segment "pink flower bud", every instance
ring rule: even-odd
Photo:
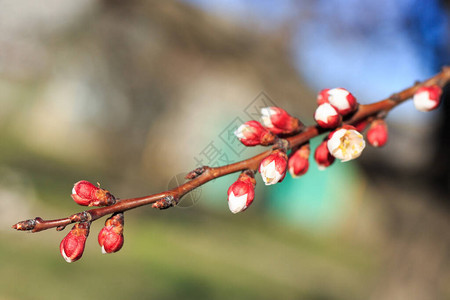
[[[328,100],[328,93],[330,89],[322,89],[324,90],[320,91],[317,97],[317,101],[318,105],[324,104],[325,103],[329,103]]]
[[[244,145],[249,146],[261,145],[265,146],[273,144],[276,136],[258,122],[253,120],[252,120],[245,123],[238,127],[238,128],[234,133],[238,138]]]
[[[298,119],[291,116],[284,110],[278,107],[268,107],[260,109],[262,115],[261,120],[263,125],[275,134],[287,134],[299,131],[303,126],[303,125]]]
[[[324,103],[320,105],[319,105],[315,112],[314,117],[314,118],[320,127],[325,128],[333,128],[337,127],[340,123],[341,121],[341,117],[335,108],[328,103]]]
[[[98,241],[102,249],[103,254],[109,253],[113,253],[118,251],[122,248],[124,241],[123,232],[124,218],[123,213],[117,213],[112,216],[106,220],[105,225],[100,232],[98,236]]]
[[[330,133],[327,144],[328,149],[331,154],[332,155],[337,158],[344,162],[354,159],[360,156],[362,152],[365,147],[365,142],[363,137],[353,126],[345,125],[344,126]]]
[[[329,166],[335,161],[335,157],[331,155],[328,149],[327,144],[327,140],[325,140],[317,147],[314,154],[314,158],[318,166],[319,170],[323,170]]]
[[[367,132],[367,139],[370,145],[374,146],[375,147],[381,147],[385,145],[388,140],[388,130],[387,125],[384,120],[380,119],[373,121],[368,131]]]
[[[242,172],[239,177],[238,180],[231,185],[228,190],[228,203],[230,211],[235,214],[241,212],[245,210],[250,206],[254,199],[255,191],[256,180],[254,179],[253,174],[246,172]]]
[[[308,170],[309,166],[309,162],[310,148],[309,144],[305,144],[296,151],[289,157],[288,164],[288,168],[290,173],[293,178],[298,177],[305,174]]]
[[[87,181],[83,180],[76,183],[73,188],[71,197],[80,205],[87,206],[106,206],[114,204],[116,200],[115,197],[106,190],[100,188]]]
[[[319,105],[324,103],[328,103],[332,105],[336,109],[338,113],[344,116],[355,111],[357,107],[357,100],[350,92],[343,88],[334,88],[332,89],[327,89],[323,90],[319,93],[318,100]]]
[[[286,172],[287,164],[287,155],[282,149],[278,149],[273,151],[270,155],[263,159],[260,165],[259,170],[265,185],[271,185],[283,180],[285,176]]]
[[[81,222],[83,223],[78,223],[74,225],[72,229],[67,235],[61,242],[60,247],[60,252],[64,259],[69,263],[76,261],[81,258],[84,251],[85,245],[86,240],[89,234],[89,230],[90,224],[89,222]]]
[[[442,92],[442,88],[436,85],[431,86],[424,86],[419,88],[415,93],[413,97],[413,101],[416,109],[425,112],[430,111],[436,109],[439,105]]]

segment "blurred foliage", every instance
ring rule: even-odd
[[[437,203],[448,202],[448,189],[435,189],[422,177],[428,168],[448,170],[448,165],[428,162],[422,153],[433,153],[433,127],[394,127],[395,139],[383,150],[365,150],[362,168],[349,164],[337,164],[321,174],[313,163],[308,176],[297,180],[288,179],[274,187],[265,187],[258,181],[256,202],[245,213],[234,215],[228,213],[225,190],[236,177],[230,176],[216,180],[203,188],[198,205],[161,211],[142,208],[125,214],[125,246],[118,254],[102,255],[96,239],[102,220],[93,225],[84,258],[69,266],[58,252],[59,242],[67,232],[48,231],[37,234],[14,233],[9,227],[18,220],[36,216],[50,219],[68,215],[78,210],[69,195],[73,183],[81,179],[98,182],[118,197],[136,197],[166,189],[174,175],[194,168],[198,154],[213,140],[235,161],[253,155],[259,148],[238,154],[218,137],[234,118],[248,120],[246,108],[264,91],[272,101],[301,118],[305,124],[311,123],[315,100],[314,92],[304,83],[295,66],[295,55],[320,53],[313,50],[292,54],[292,32],[301,27],[324,40],[337,58],[333,40],[308,26],[310,20],[323,27],[324,16],[315,12],[313,1],[303,1],[298,12],[287,9],[295,17],[292,24],[277,16],[276,26],[264,19],[265,26],[243,25],[180,1],[89,1],[49,0],[24,5],[12,0],[0,0],[0,36],[0,231],[0,299],[313,299],[450,299],[450,273],[448,252],[450,240],[448,211]],[[362,88],[388,81],[385,69],[373,62],[373,56],[365,55],[365,59],[382,73],[347,71],[358,79],[346,78]],[[332,72],[341,83],[342,74],[329,69],[322,60],[308,60],[317,72],[308,73],[327,81],[322,72]],[[331,31],[356,38],[368,36],[348,31],[326,15],[333,23]],[[355,60],[347,48],[348,42],[338,34],[333,38],[341,41],[346,59]],[[263,2],[263,15],[272,11],[268,2]],[[372,73],[384,81],[360,77]],[[336,12],[325,4],[324,8],[332,17]],[[314,46],[310,39],[299,46]],[[357,14],[359,20],[366,21],[365,14]],[[392,49],[380,43],[379,47],[387,51]],[[353,21],[341,15],[342,21]],[[333,5],[345,10],[338,2]]]

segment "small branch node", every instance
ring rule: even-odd
[[[278,139],[276,142],[276,143],[273,148],[274,150],[279,149],[285,151],[283,152],[287,152],[287,151],[290,147],[288,140],[284,139]]]
[[[152,208],[156,208],[161,209],[159,210],[170,208],[168,207],[176,206],[178,203],[177,198],[171,195],[169,195],[160,200],[156,202],[152,205]]]
[[[398,93],[395,93],[391,95],[390,94],[389,99],[395,102],[398,102],[402,100],[401,97]],[[416,83],[415,84],[416,86]]]
[[[71,216],[69,218],[71,222],[71,223],[82,222],[90,222],[92,219],[92,215],[89,213],[85,211],[78,213]]]
[[[185,177],[187,179],[191,180],[196,178],[205,172],[205,171],[210,168],[207,166],[204,166],[197,168],[188,173]]]

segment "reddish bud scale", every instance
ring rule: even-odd
[[[72,194],[71,196],[75,202],[76,202],[80,205],[87,206],[108,206],[114,204],[116,201],[115,197],[106,190],[100,188],[89,182],[85,180],[81,180],[75,184],[72,190]]]
[[[309,164],[310,148],[309,144],[306,144],[296,151],[289,157],[288,164],[288,168],[290,173],[293,178],[298,177],[305,174],[308,170],[309,168]]]
[[[286,172],[287,166],[287,162],[288,158],[284,150],[280,149],[275,149],[272,153],[262,160],[260,164],[259,171],[263,180],[266,185],[271,185],[280,182],[284,179]]]
[[[89,230],[90,224],[89,222],[81,222],[83,223],[78,223],[74,225],[72,229],[67,235],[60,243],[60,252],[64,259],[69,263],[79,260],[81,258],[84,251],[85,245],[86,240],[89,234]]]
[[[335,157],[332,156],[328,149],[327,144],[327,140],[325,140],[317,147],[314,154],[314,158],[319,168],[319,170],[323,170],[327,167],[331,165],[335,160]]]
[[[228,196],[228,202],[229,208],[232,213],[236,213],[241,212],[245,210],[250,206],[254,199],[255,193],[254,188],[255,190],[256,181],[253,176],[254,175],[247,172],[242,172],[237,181],[232,184],[229,188],[227,192]]]
[[[98,241],[102,249],[103,254],[109,253],[113,253],[118,251],[122,248],[124,241],[123,232],[124,218],[123,213],[117,213],[112,216],[106,220],[105,225],[100,232],[98,236]]]
[[[258,122],[254,120],[252,120],[245,123],[238,127],[238,129],[234,133],[242,143],[246,146],[252,146],[261,145],[265,146],[273,144],[274,140],[275,140],[276,136]]]
[[[366,135],[368,140],[369,144],[375,147],[381,147],[383,146],[387,143],[388,139],[388,130],[387,125],[384,120],[380,119],[373,121]]]
[[[288,134],[300,131],[303,127],[303,124],[298,119],[293,117],[284,110],[278,107],[268,107],[260,109],[262,115],[261,120],[263,125],[275,134]]]

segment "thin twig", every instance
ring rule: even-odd
[[[68,225],[72,223],[89,220],[94,221],[106,215],[125,211],[146,205],[152,204],[156,208],[167,208],[177,204],[181,197],[198,187],[216,178],[224,176],[229,174],[246,170],[257,170],[261,161],[272,152],[272,148],[248,159],[232,164],[214,168],[206,166],[195,170],[189,173],[189,181],[179,186],[167,191],[143,197],[120,200],[114,205],[84,211],[65,218],[53,220],[44,220],[40,217],[20,222],[12,226],[14,229],[28,231],[37,232],[52,228],[63,229]],[[450,81],[450,67],[444,67],[440,73],[421,83],[416,83],[412,86],[404,90],[394,94],[389,98],[367,105],[360,105],[356,113],[344,121],[345,124],[351,125],[379,114],[387,114],[391,109],[412,97],[417,89],[422,86],[437,85],[442,87]],[[289,150],[310,141],[308,140],[328,131],[317,126],[310,126],[295,135],[286,138]]]

